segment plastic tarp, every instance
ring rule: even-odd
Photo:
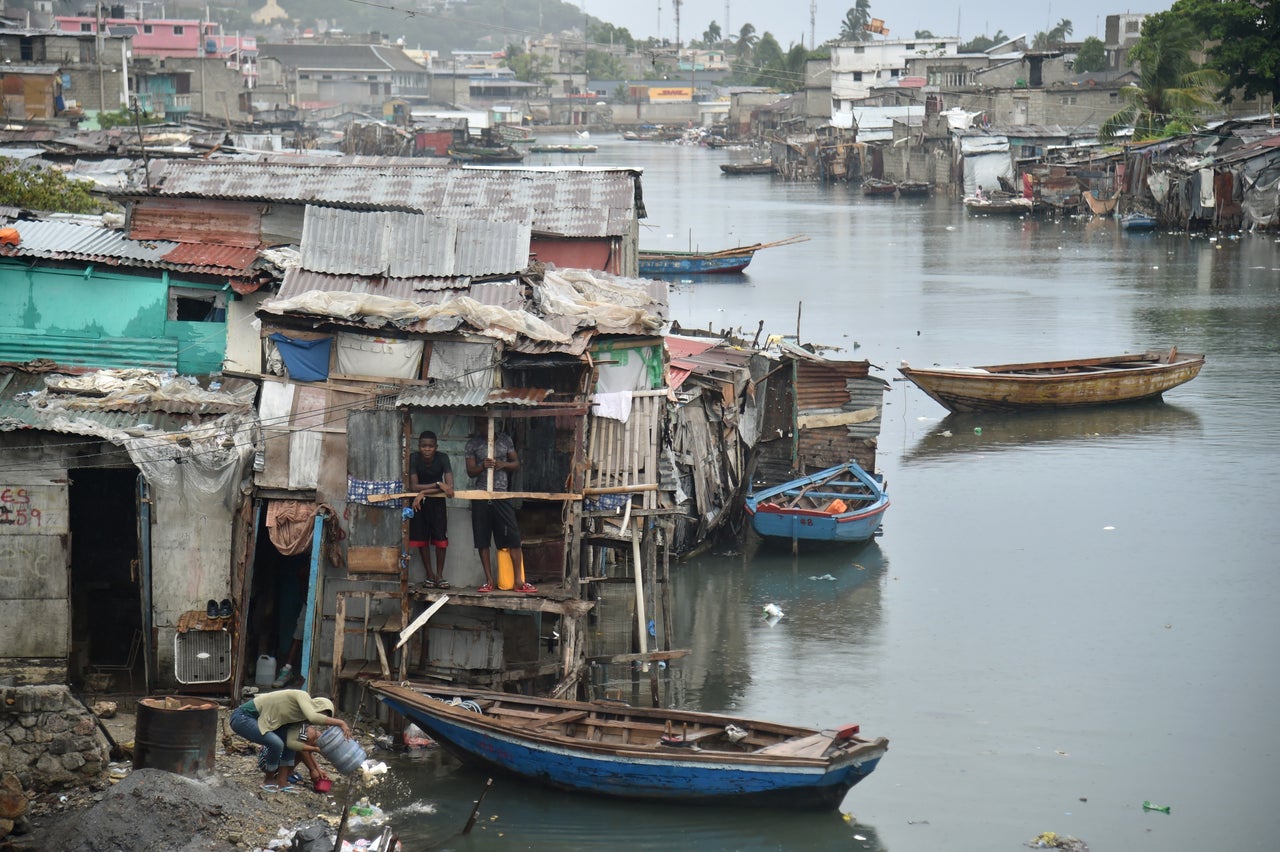
[[[540,284],[534,287],[534,296],[539,308],[546,315],[576,319],[578,327],[594,327],[603,332],[633,333],[659,330],[664,321],[649,309],[653,307],[652,299],[646,290],[633,285],[599,276],[585,270],[546,270]]]
[[[140,369],[104,370],[74,376],[51,373],[44,378],[46,389],[29,400],[27,405],[35,411],[50,412],[81,410],[113,411],[130,410],[175,411],[206,414],[228,413],[250,410],[254,405],[255,387],[252,383],[241,384],[231,392],[213,383],[207,390],[191,377]]]
[[[1262,176],[1245,190],[1241,204],[1243,211],[1243,225],[1247,228],[1271,227],[1280,224],[1280,173],[1272,173]]]
[[[496,344],[459,341],[437,341],[433,343],[427,378],[448,381],[455,381],[468,388],[489,388],[495,385],[494,369],[498,358]]]
[[[238,414],[225,416],[213,422],[187,428],[179,432],[143,437],[125,437],[122,442],[131,459],[162,498],[174,501],[178,508],[202,514],[233,510],[237,502],[248,463],[253,456],[259,433],[255,416]]]
[[[323,381],[328,378],[332,338],[324,338],[311,340],[295,339],[279,333],[275,333],[269,336],[275,344],[284,362],[285,367],[291,380],[304,382]]]
[[[420,371],[425,343],[420,340],[412,341],[349,333],[339,333],[336,342],[336,364],[338,372],[345,375],[390,377],[408,379],[418,379]]]

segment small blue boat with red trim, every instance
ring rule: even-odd
[[[884,514],[890,503],[883,480],[879,475],[869,473],[851,460],[840,465],[746,495],[745,506],[755,531],[762,536],[785,539],[836,542],[865,542],[874,537],[880,529]]]
[[[856,724],[821,730],[705,712],[631,706],[617,702],[585,702],[480,691],[447,685],[376,682],[369,687],[385,705],[425,730],[458,759],[486,770],[495,770],[559,789],[623,798],[676,803],[818,810],[837,809],[849,790],[873,771],[889,747],[886,738],[863,738]]]

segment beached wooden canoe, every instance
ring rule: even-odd
[[[898,369],[903,375],[952,412],[1009,412],[1123,403],[1160,397],[1164,392],[1196,377],[1204,363],[1204,354],[1178,353],[1176,346],[1166,350],[1093,358],[948,369],[918,369],[905,364]]]
[[[857,724],[820,730],[709,713],[659,708],[640,708],[612,702],[580,702],[481,691],[443,685],[373,683],[370,688],[385,705],[421,727],[460,760],[487,770],[500,771],[559,789],[624,798],[690,804],[710,804],[826,811],[838,807],[849,789],[871,773],[888,749],[887,739],[860,737]]]

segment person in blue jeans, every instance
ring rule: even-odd
[[[256,744],[267,747],[263,762],[264,777],[262,787],[264,792],[294,791],[288,782],[288,777],[296,761],[296,755],[286,747],[282,729],[291,724],[304,721],[319,726],[339,726],[348,740],[352,737],[351,729],[346,722],[334,715],[334,705],[330,699],[311,696],[303,690],[287,689],[258,695],[236,708],[230,716],[230,726],[236,734]]]

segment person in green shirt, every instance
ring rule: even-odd
[[[230,726],[236,734],[267,749],[263,766],[264,776],[262,790],[269,793],[293,789],[288,783],[288,777],[295,762],[294,752],[288,748],[282,735],[282,729],[291,724],[305,721],[318,726],[339,726],[348,740],[353,736],[347,723],[335,715],[333,701],[322,697],[313,697],[303,690],[287,689],[258,695],[236,708],[230,716]]]

